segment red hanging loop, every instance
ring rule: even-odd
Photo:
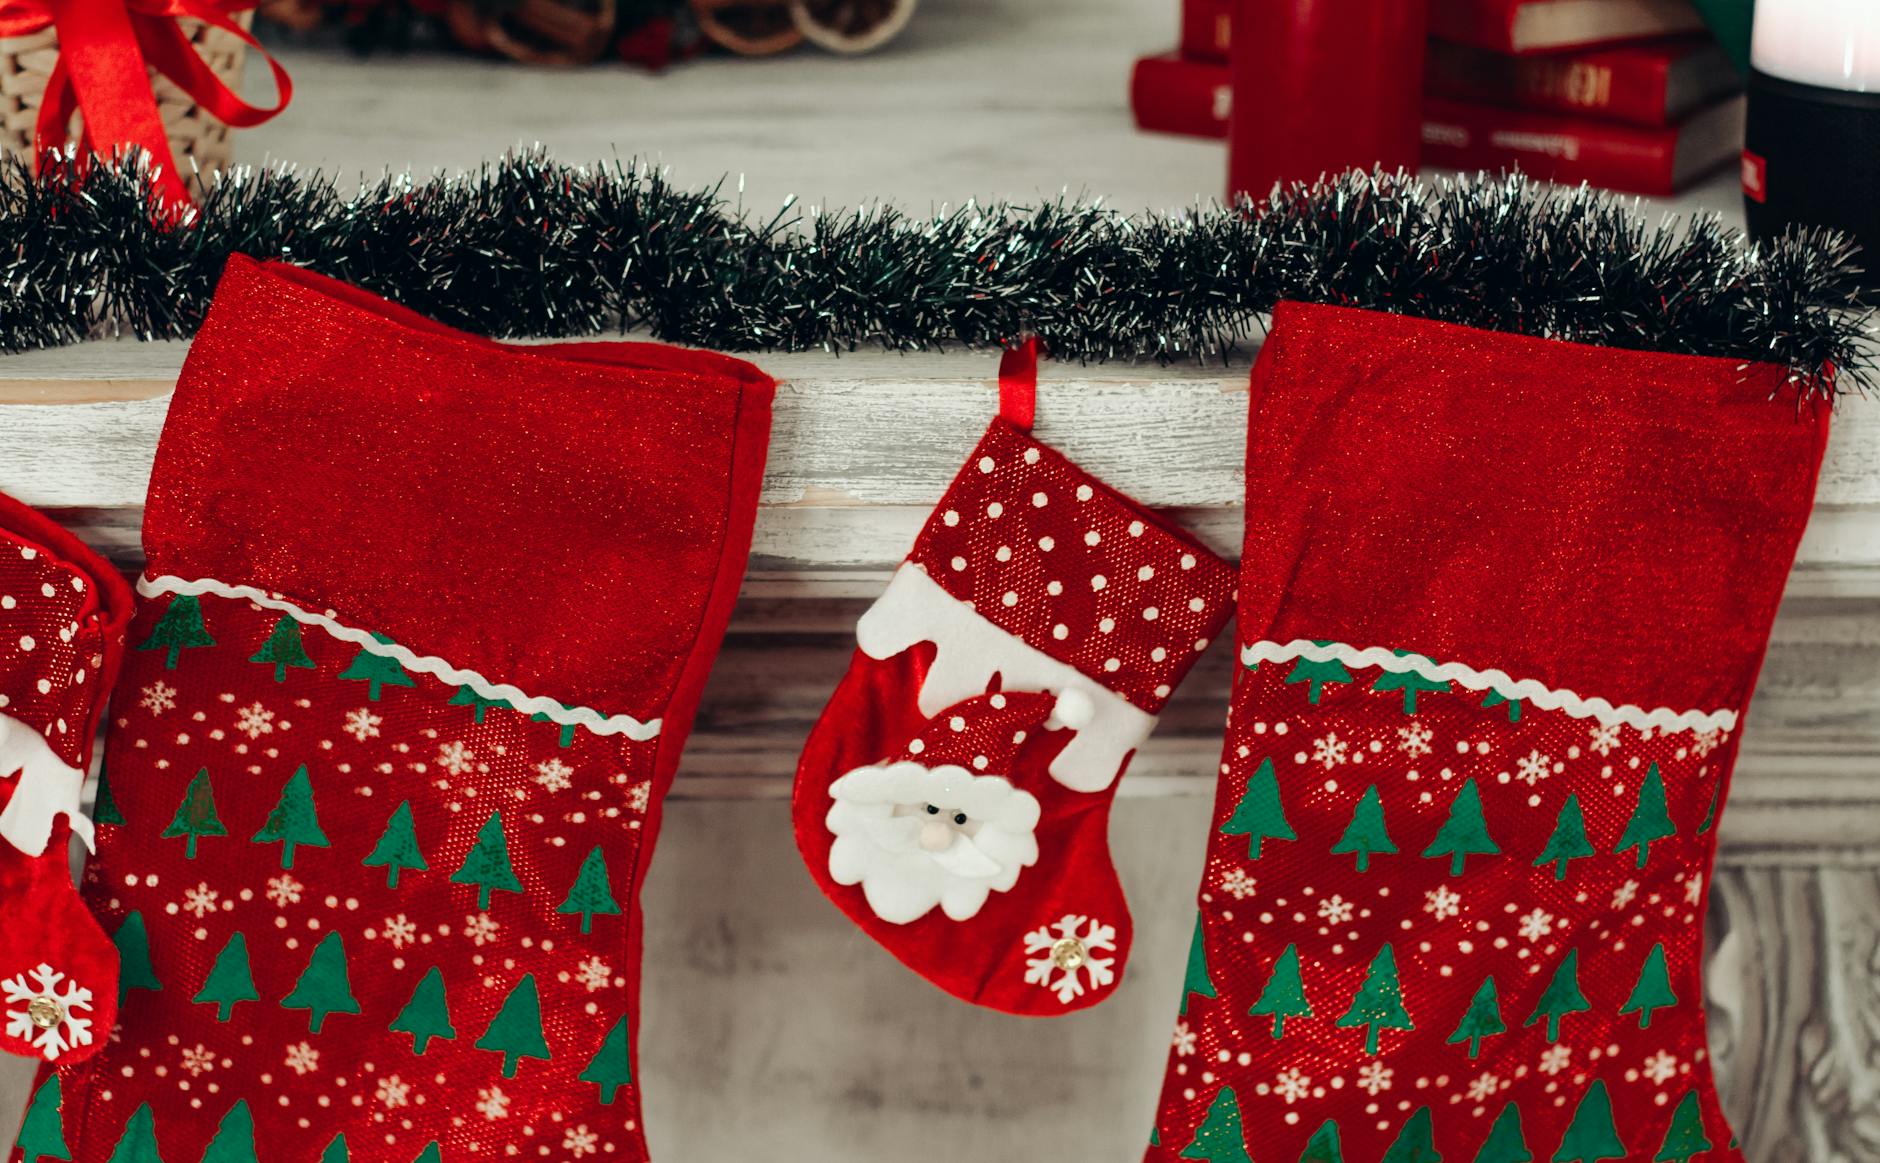
[[[1027,336],[1018,346],[1004,350],[999,370],[1000,418],[1028,433],[1033,427],[1036,411],[1036,393],[1039,344],[1036,336]]]

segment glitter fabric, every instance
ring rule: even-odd
[[[1237,673],[1200,908],[1148,1162],[1379,1159],[1390,1163],[1738,1159],[1710,1077],[1700,975],[1706,890],[1745,706],[1809,507],[1827,432],[1826,415],[1777,400],[1781,368],[1584,347],[1344,309],[1283,305],[1253,375]]]
[[[77,1163],[167,1159],[255,1161],[646,1158],[634,1045],[641,936],[638,897],[670,781],[748,552],[768,428],[771,382],[750,364],[641,343],[509,347],[455,333],[356,290],[288,268],[236,260],[188,360],[160,446],[144,532],[150,567],[115,708],[108,767],[121,820],[102,829],[85,896],[123,954],[124,1015],[115,1041],[88,1068],[62,1073],[65,1138]]]

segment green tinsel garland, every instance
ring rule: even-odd
[[[1807,230],[1755,246],[1711,216],[1648,225],[1630,201],[1583,188],[1551,188],[1516,177],[1424,182],[1398,175],[1357,173],[1279,192],[1260,206],[1134,216],[1082,202],[962,207],[919,218],[885,204],[842,213],[790,208],[760,220],[733,210],[720,189],[678,190],[654,167],[616,162],[576,168],[528,152],[457,177],[388,176],[343,196],[331,178],[283,169],[237,170],[211,185],[197,213],[180,225],[152,220],[147,178],[139,165],[51,165],[35,179],[15,160],[0,165],[0,348],[16,351],[122,332],[149,337],[187,337],[198,325],[226,256],[234,251],[291,261],[360,285],[458,327],[494,336],[570,336],[637,327],[666,340],[729,351],[994,346],[1034,332],[1059,360],[1215,358],[1257,335],[1263,314],[1282,298],[1360,306],[1521,333],[1623,347],[1769,361],[1789,367],[1803,396],[1830,392],[1822,371],[1834,369],[1840,390],[1870,383],[1869,312],[1856,298],[1853,247],[1839,235]]]

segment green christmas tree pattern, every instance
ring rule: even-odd
[[[315,664],[305,651],[298,623],[291,616],[283,615],[276,622],[268,638],[249,661],[274,666],[276,683],[285,682],[287,668],[313,669]]]
[[[1449,816],[1428,848],[1422,853],[1425,858],[1451,857],[1451,876],[1460,876],[1464,873],[1467,855],[1497,855],[1500,851],[1488,832],[1480,793],[1474,778],[1470,777],[1464,781],[1452,803]]]
[[[1269,1016],[1273,1018],[1272,1036],[1276,1039],[1282,1038],[1285,1020],[1289,1017],[1308,1017],[1314,1014],[1304,991],[1297,945],[1289,943],[1275,962],[1273,969],[1263,990],[1248,1012],[1256,1016]]]
[[[1686,1092],[1677,1105],[1663,1141],[1654,1157],[1654,1163],[1685,1163],[1694,1156],[1711,1150],[1714,1146],[1705,1133],[1701,1111],[1696,1092],[1692,1090]]]
[[[1519,723],[1522,717],[1523,701],[1518,699],[1510,700],[1504,695],[1497,691],[1490,691],[1484,699],[1481,706],[1485,709],[1506,705],[1507,720],[1512,723]]]
[[[216,1021],[224,1023],[230,1021],[237,1002],[258,1000],[259,996],[253,980],[245,935],[236,931],[227,940],[218,954],[202,987],[192,999],[192,1003],[217,1005]]]
[[[1547,1039],[1551,1042],[1559,1042],[1561,1021],[1568,1014],[1587,1011],[1591,1008],[1578,983],[1578,949],[1570,949],[1565,955],[1524,1026],[1530,1027],[1545,1019]]]
[[[350,1163],[350,1151],[345,1135],[341,1133],[335,1136],[325,1149],[320,1159],[320,1163]]]
[[[1313,1133],[1299,1157],[1299,1163],[1344,1163],[1340,1133],[1337,1124],[1328,1118]]]
[[[1504,1107],[1491,1126],[1489,1134],[1474,1159],[1474,1163],[1533,1163],[1533,1156],[1526,1143],[1519,1108],[1510,1101]]]
[[[368,700],[376,702],[380,700],[382,688],[386,686],[412,687],[416,683],[397,660],[362,647],[346,669],[337,676],[344,680],[363,681],[368,683]],[[374,640],[383,645],[393,645],[393,639],[383,634],[373,634]]]
[[[442,1163],[439,1144],[434,1141],[427,1145],[413,1161],[413,1163]]]
[[[612,895],[608,870],[603,850],[597,844],[583,861],[576,879],[557,911],[562,914],[579,914],[581,918],[581,933],[590,934],[594,915],[619,915],[622,909]]]
[[[1185,1159],[1203,1160],[1207,1163],[1252,1163],[1246,1144],[1237,1096],[1231,1087],[1224,1086],[1217,1092],[1191,1143],[1180,1152],[1179,1157]]]
[[[258,1163],[252,1114],[246,1101],[238,1100],[222,1119],[202,1158],[202,1163]]]
[[[1397,672],[1383,670],[1371,689],[1378,692],[1403,691],[1403,710],[1406,715],[1416,715],[1418,694],[1428,692],[1448,692],[1454,688],[1450,681],[1428,679],[1413,669]],[[1398,657],[1411,657],[1414,652],[1397,648],[1394,652]]]
[[[350,987],[346,954],[339,932],[329,932],[314,949],[308,963],[289,994],[280,1003],[283,1009],[308,1009],[310,1030],[314,1035],[320,1032],[327,1017],[333,1014],[359,1014],[360,1006]]]
[[[185,856],[192,859],[196,856],[199,839],[205,837],[226,837],[228,833],[217,812],[208,768],[203,768],[191,779],[172,821],[161,834],[162,838],[186,837]]]
[[[572,746],[576,730],[576,725],[572,723],[565,723],[560,726],[558,741],[561,748],[568,748]],[[553,722],[552,717],[546,712],[538,712],[530,716],[532,722]]]
[[[93,809],[92,818],[96,825],[126,825],[127,821],[115,800],[108,777],[108,773],[101,762]]]
[[[176,669],[182,649],[215,646],[216,642],[206,630],[199,598],[193,595],[179,594],[174,596],[152,632],[137,648],[141,651],[162,650],[166,652],[166,669]]]
[[[23,1120],[17,1140],[17,1146],[22,1155],[22,1163],[38,1163],[43,1159],[70,1160],[72,1156],[63,1134],[62,1111],[63,1096],[59,1075],[50,1073],[34,1093]]]
[[[420,980],[406,1004],[396,1016],[389,1027],[390,1031],[408,1033],[413,1036],[413,1054],[423,1055],[432,1039],[454,1040],[457,1034],[450,1020],[446,991],[440,969],[433,965]]]
[[[1540,868],[1553,864],[1556,881],[1565,881],[1571,861],[1596,854],[1587,835],[1583,811],[1577,794],[1570,794],[1560,809],[1554,829],[1532,867]]]
[[[1196,923],[1189,953],[1179,1014],[1187,1015],[1190,999],[1196,996],[1212,999],[1218,995],[1208,967],[1201,916],[1197,914]]]
[[[1308,701],[1315,706],[1319,704],[1324,685],[1330,683],[1352,683],[1353,677],[1344,665],[1335,658],[1322,662],[1314,662],[1301,655],[1284,681],[1289,685],[1307,683]],[[1331,645],[1327,642],[1320,642],[1320,646]]]
[[[632,1081],[627,1019],[624,1014],[613,1026],[597,1051],[577,1079],[597,1084],[602,1105],[611,1105],[615,1100],[618,1090]]]
[[[1492,975],[1485,977],[1473,997],[1464,1015],[1448,1039],[1448,1045],[1467,1041],[1470,1059],[1478,1058],[1482,1039],[1505,1033],[1506,1027],[1501,1013],[1497,989],[1494,979]]]
[[[1339,1028],[1366,1027],[1365,1050],[1373,1057],[1379,1053],[1380,1034],[1383,1029],[1413,1030],[1414,1024],[1403,1003],[1394,950],[1387,942],[1373,960],[1366,979],[1355,994],[1350,1009],[1336,1021]]]
[[[1355,854],[1357,872],[1369,871],[1371,856],[1383,854],[1395,854],[1398,850],[1388,833],[1379,790],[1374,784],[1365,791],[1354,809],[1353,815],[1345,831],[1331,850],[1335,854]]]
[[[397,889],[401,870],[428,871],[428,867],[419,845],[410,801],[406,800],[400,803],[389,818],[386,826],[371,852],[361,862],[366,867],[387,867],[387,888]]]
[[[519,892],[523,890],[510,862],[501,813],[497,811],[492,813],[480,830],[474,845],[451,878],[452,883],[475,885],[478,889],[478,909],[487,912],[493,891]]]
[[[282,843],[281,869],[293,869],[296,846],[329,847],[329,840],[319,824],[307,766],[303,763],[295,771],[284,786],[278,801],[261,828],[251,839],[256,843]]]
[[[524,976],[510,992],[484,1034],[475,1044],[476,1048],[503,1054],[502,1074],[506,1078],[515,1078],[521,1058],[550,1059],[550,1053],[544,1037],[538,988],[533,973]]]
[[[509,708],[510,704],[503,699],[486,698],[478,694],[470,685],[461,685],[448,701],[448,705],[472,707],[474,724],[483,724],[488,708]]]
[[[1245,835],[1249,837],[1249,854],[1251,859],[1260,860],[1264,840],[1296,841],[1297,837],[1285,816],[1272,759],[1263,760],[1253,775],[1230,818],[1220,826],[1219,832],[1224,835]]]
[[[1697,830],[1697,835],[1703,835],[1709,832],[1714,826],[1718,810],[1720,806],[1724,781],[1720,775],[1715,781],[1705,814]]]
[[[137,1107],[128,1119],[124,1130],[117,1141],[106,1163],[164,1163],[158,1149],[154,1128],[154,1118],[150,1105],[146,1102]]]
[[[1616,1127],[1609,1092],[1603,1080],[1595,1080],[1576,1108],[1560,1146],[1553,1156],[1553,1163],[1595,1163],[1600,1160],[1624,1159],[1627,1152]]]
[[[160,991],[163,987],[153,967],[146,923],[140,911],[132,911],[126,916],[113,937],[113,943],[119,955],[119,1004],[122,1008],[125,996],[132,990]]]
[[[1640,789],[1636,808],[1626,826],[1614,851],[1619,855],[1636,848],[1636,865],[1640,870],[1647,866],[1650,843],[1676,835],[1675,826],[1668,813],[1665,787],[1658,764],[1654,762],[1650,766],[1646,777]]]
[[[1621,1015],[1638,1013],[1640,1029],[1649,1028],[1653,1012],[1658,1008],[1673,1006],[1679,1003],[1670,983],[1664,945],[1658,942],[1647,955],[1633,990],[1619,1011]]]
[[[1396,1138],[1381,1159],[1380,1163],[1441,1163],[1442,1157],[1436,1150],[1433,1140],[1433,1123],[1430,1107],[1419,1107],[1402,1126]]]

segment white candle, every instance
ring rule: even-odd
[[[1880,0],[1757,0],[1753,24],[1752,63],[1759,71],[1784,80],[1843,91],[1880,92]]]

